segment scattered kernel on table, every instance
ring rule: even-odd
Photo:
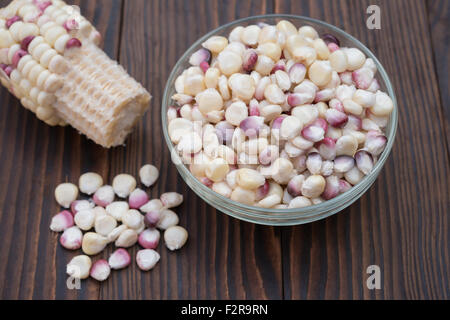
[[[84,254],[73,258],[67,266],[66,272],[74,278],[85,279],[90,277],[100,282],[107,280],[112,270],[122,269],[130,265],[132,259],[125,248],[130,248],[137,243],[144,249],[137,252],[136,262],[141,271],[148,271],[154,268],[160,259],[160,255],[157,251],[161,236],[160,230],[165,231],[164,238],[167,248],[172,251],[180,249],[186,243],[188,236],[186,230],[178,226],[179,218],[177,214],[169,209],[181,205],[183,201],[183,195],[175,192],[168,192],[161,195],[159,199],[150,199],[146,191],[138,188],[136,180],[132,175],[122,174],[115,177],[112,185],[103,185],[103,178],[96,173],[89,172],[82,175],[79,179],[78,186],[83,194],[92,196],[92,199],[78,199],[78,187],[70,183],[64,183],[55,188],[55,198],[59,205],[70,210],[64,210],[54,216],[51,221],[50,229],[55,232],[62,232],[59,241],[62,247],[68,250],[77,250],[81,249]],[[144,165],[139,172],[140,181],[144,186],[149,187],[155,183],[159,175],[158,169],[152,165]],[[95,256],[101,253],[109,244],[113,244],[117,249],[111,255],[108,260],[102,259],[93,262],[89,256]],[[121,201],[116,201],[116,196],[127,200]],[[365,166],[365,161],[360,163]]]

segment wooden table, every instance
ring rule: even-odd
[[[105,51],[116,59],[153,94],[152,107],[124,147],[108,150],[100,148],[70,128],[51,128],[39,121],[5,90],[1,88],[0,147],[0,298],[5,299],[367,299],[450,299],[449,220],[449,104],[448,63],[449,1],[397,0],[393,1],[233,0],[224,1],[152,0],[81,0],[72,2],[80,5],[84,15],[94,23],[105,37]],[[193,42],[208,31],[235,19],[266,13],[289,13],[313,17],[335,25],[362,40],[380,59],[392,79],[399,102],[400,121],[397,139],[392,153],[377,181],[363,197],[349,208],[326,220],[302,226],[281,228],[258,226],[232,219],[208,206],[185,185],[172,164],[162,136],[160,108],[164,85],[175,62]],[[141,273],[135,264],[123,271],[113,272],[111,278],[103,284],[90,280],[82,282],[82,290],[67,290],[65,265],[76,254],[65,251],[58,243],[58,236],[49,230],[50,219],[59,210],[53,198],[54,187],[62,181],[76,182],[82,172],[99,171],[109,182],[116,174],[124,172],[135,174],[144,163],[153,163],[161,169],[161,178],[151,193],[154,197],[166,191],[179,191],[187,200],[178,210],[182,223],[190,231],[190,240],[183,250],[175,254],[161,247],[161,261],[151,273]],[[366,8],[373,3],[381,6],[382,30],[366,29]],[[366,286],[368,265],[380,265],[382,276],[382,290],[369,290]],[[2,7],[9,1],[0,0]]]

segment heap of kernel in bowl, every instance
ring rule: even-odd
[[[394,107],[392,99],[382,91],[376,78],[377,68],[375,62],[357,48],[340,47],[340,40],[330,34],[320,36],[312,26],[302,26],[299,30],[289,21],[281,21],[276,26],[264,24],[236,27],[227,38],[215,35],[203,43],[203,47],[192,55],[189,62],[192,66],[183,72],[175,82],[176,93],[172,98],[175,104],[168,109],[168,131],[175,148],[194,176],[214,191],[237,202],[258,207],[280,209],[307,207],[333,198],[349,190],[371,172],[387,143],[385,130]]]

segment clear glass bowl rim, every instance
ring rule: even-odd
[[[268,209],[247,205],[234,201],[215,192],[196,179],[183,163],[176,166],[185,182],[189,184],[187,179],[198,189],[193,191],[205,200],[197,190],[230,206],[230,212],[225,213],[239,219],[254,223],[269,225],[297,225],[323,219],[344,209],[360,198],[375,181],[390,154],[394,143],[398,125],[398,108],[396,96],[391,82],[383,66],[374,54],[363,44],[359,40],[342,30],[328,23],[309,17],[285,14],[268,14],[264,15],[252,16],[230,22],[215,29],[205,35],[195,42],[183,55],[174,67],[167,82],[164,93],[161,112],[164,137],[171,155],[180,160],[169,137],[167,125],[167,108],[170,104],[171,98],[169,94],[173,86],[181,66],[187,62],[193,52],[199,48],[202,43],[212,36],[220,34],[224,30],[251,22],[264,22],[269,19],[281,19],[294,20],[300,23],[309,23],[318,25],[356,45],[368,57],[373,58],[379,73],[394,104],[394,110],[391,115],[390,121],[387,127],[390,128],[386,147],[370,174],[364,177],[362,181],[347,192],[322,203],[303,208],[285,209]],[[330,208],[339,208],[330,214],[321,215],[322,212],[330,211]],[[240,214],[233,214],[232,211],[240,211]],[[206,201],[213,206],[217,208],[212,202]]]

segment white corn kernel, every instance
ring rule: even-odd
[[[302,185],[302,194],[307,197],[310,198],[314,198],[318,197],[323,193],[325,189],[326,183],[325,179],[320,175],[312,175],[306,179]]]
[[[229,42],[240,42],[241,40],[241,36],[244,29],[244,27],[240,26],[238,26],[233,29],[229,35]]]
[[[297,35],[298,33],[298,31],[296,27],[290,22],[286,20],[281,20],[276,26],[277,30],[283,33],[288,37],[292,35]]]
[[[70,276],[76,279],[86,279],[89,277],[89,273],[92,265],[92,261],[91,260],[88,256],[84,255],[80,255],[75,257],[68,263],[68,264],[66,268],[66,273]]]
[[[140,269],[144,271],[148,271],[154,268],[160,259],[160,255],[155,250],[151,249],[144,249],[146,250],[141,250],[137,252],[136,259],[137,264]]]
[[[180,118],[176,118],[169,123],[168,128],[169,135],[173,143],[178,143],[183,136],[190,133],[193,129],[193,125],[192,121],[186,119]]]
[[[130,175],[126,174],[121,174],[117,176],[113,179],[113,183],[112,187],[113,187],[115,193],[121,198],[125,198],[129,196],[132,191],[136,188],[136,181],[134,177]]]
[[[112,217],[108,215],[103,215],[101,216],[96,218],[95,221],[95,232],[105,237],[107,237],[117,226],[117,220]]]
[[[107,236],[108,241],[109,243],[114,242],[118,239],[121,234],[128,229],[126,225],[122,224],[121,224],[110,232]]]
[[[71,38],[71,36],[70,35],[66,33],[67,34],[63,34],[58,37],[55,42],[54,45],[55,50],[59,53],[62,54],[65,52],[67,43]]]
[[[310,66],[315,62],[317,58],[317,54],[314,48],[309,47],[305,46],[301,46],[294,49],[292,53],[293,59],[297,62],[299,62],[309,67]]]
[[[304,94],[304,99],[301,104],[305,104],[312,103],[318,90],[318,88],[312,81],[308,80],[303,80],[299,85],[294,88],[294,93],[300,94]],[[299,105],[300,104],[295,104],[295,106]]]
[[[233,191],[231,195],[231,200],[232,200],[248,205],[253,205],[255,202],[255,192],[242,188],[238,186]]]
[[[37,82],[38,77],[46,70],[43,67],[38,64],[31,69],[29,73],[28,78],[32,83],[36,84]]]
[[[39,64],[33,59],[31,59],[23,66],[22,70],[20,70],[24,78],[29,78],[29,74],[32,68]],[[23,57],[19,63],[20,64],[24,58],[26,58],[27,57]]]
[[[298,31],[298,34],[307,38],[309,38],[313,40],[317,39],[319,36],[317,32],[313,27],[309,26],[302,26],[304,27],[300,27]]]
[[[42,90],[45,90],[45,84],[47,80],[51,75],[51,73],[47,70],[45,70],[37,77],[36,82],[36,86]]]
[[[141,212],[147,213],[151,211],[160,211],[163,207],[164,206],[161,200],[159,199],[153,199],[148,202],[143,206],[140,209]]]
[[[18,64],[17,65],[17,69],[21,72],[23,77],[25,77],[25,75],[23,71],[24,68],[27,63],[33,60],[34,59],[30,56],[32,55],[26,55],[20,59]]]
[[[281,90],[286,91],[288,91],[291,87],[292,84],[289,75],[285,71],[279,70],[275,72],[277,83]]]
[[[362,120],[362,129],[366,131],[381,131],[380,127],[372,120],[368,118],[366,118]]]
[[[217,183],[213,183],[212,187],[211,187],[213,191],[227,198],[230,198],[232,191],[232,190],[229,185],[225,182],[215,182]]]
[[[174,226],[178,225],[179,221],[179,219],[178,215],[174,212],[170,210],[162,210],[161,213],[159,221],[157,222],[156,227],[161,230],[165,230],[173,226]]]
[[[265,178],[258,171],[250,169],[239,169],[236,176],[236,181],[239,186],[245,189],[252,190],[253,190],[261,186],[265,183]]]
[[[271,103],[277,105],[283,104],[286,100],[285,94],[283,92],[277,85],[273,84],[269,84],[265,89],[264,94],[265,98]]]
[[[364,108],[368,108],[374,106],[376,102],[376,95],[373,93],[369,91],[358,89],[354,94],[352,100],[360,105]]]
[[[45,32],[45,36],[44,37],[48,43],[53,47],[57,39],[61,36],[65,34],[67,34],[67,32],[64,27],[56,26],[51,28],[50,28]]]
[[[261,43],[271,42],[278,43],[278,37],[279,37],[277,28],[274,26],[268,25],[263,27],[259,35],[258,42],[258,43],[263,44]]]
[[[269,57],[264,55],[260,55],[254,68],[254,70],[258,72],[262,76],[266,76],[270,75],[270,74],[273,69],[275,65],[275,62]]]
[[[63,79],[59,76],[55,74],[50,74],[43,84],[43,87],[45,91],[52,94],[59,90],[63,85],[64,83]],[[38,78],[38,82],[39,84],[39,80]]]
[[[195,74],[195,73],[186,76],[184,84],[184,91],[186,95],[194,96],[201,92],[205,89],[204,81],[204,77],[203,74]]]
[[[2,29],[0,29],[0,47],[3,48],[10,48],[15,42],[11,34],[8,30]]]
[[[235,126],[239,126],[241,122],[247,118],[248,116],[248,109],[245,103],[241,101],[237,101],[230,105],[227,109],[225,113],[225,119],[230,123]]]
[[[135,230],[140,228],[144,220],[144,216],[138,211],[133,209],[132,210],[128,210],[122,217],[122,222],[131,229]]]
[[[318,38],[319,39],[315,39],[313,43],[313,46],[317,53],[318,58],[322,60],[326,60],[329,59],[330,53],[330,51],[328,47],[324,41],[322,39]]]
[[[277,43],[271,42],[265,42],[267,43],[263,43],[258,46],[257,51],[260,55],[262,55],[266,56],[270,58],[275,62],[279,61],[281,57],[282,51],[280,47]]]
[[[97,206],[93,208],[93,213],[94,211],[95,217],[96,219],[103,216],[108,215],[108,214],[105,208],[98,206]]]
[[[165,193],[160,196],[161,203],[162,203],[165,209],[168,209],[176,207],[182,204],[183,202],[183,195],[180,194],[175,192],[167,192],[169,193]]]
[[[213,53],[221,53],[228,44],[228,40],[224,37],[220,36],[214,36],[210,38],[207,41],[202,44],[203,47],[209,50]]]
[[[299,135],[301,131],[303,126],[301,121],[300,121],[298,117],[294,116],[287,116],[283,121],[281,125],[280,133],[280,137],[283,139],[288,140],[292,139]]]
[[[336,88],[336,98],[342,102],[347,99],[351,100],[353,96],[356,91],[356,87],[353,85],[341,85]]]
[[[69,208],[72,202],[75,201],[78,195],[78,188],[74,184],[68,183],[64,183],[59,185],[58,185],[54,192],[56,201],[63,207],[65,208]]]
[[[320,87],[325,85],[329,82],[330,82],[332,75],[332,69],[329,62],[325,61],[315,61],[311,66],[308,73],[310,80],[316,85]]]
[[[364,65],[366,59],[364,53],[359,50],[360,49],[354,48],[348,48],[346,49],[347,61],[348,61],[347,70],[352,71],[356,70],[360,68]]]
[[[330,54],[329,58],[330,64],[333,70],[339,73],[346,71],[347,69],[348,64],[346,52],[343,50],[337,50]]]
[[[231,98],[229,89],[228,84],[228,80],[226,76],[225,75],[221,75],[219,78],[218,85],[219,91],[223,99],[224,100],[228,100]]]
[[[343,155],[347,155],[353,157],[356,152],[358,147],[358,143],[357,139],[353,136],[349,135],[344,135],[337,140],[336,145],[336,155],[338,156]]]
[[[136,245],[138,238],[138,232],[132,229],[128,229],[124,231],[120,234],[120,235],[115,242],[115,246],[118,247],[123,248],[127,248],[132,247],[135,243]]]
[[[89,210],[84,210],[76,213],[75,217],[74,218],[75,223],[81,230],[86,231],[90,230],[94,226],[95,220],[95,215],[92,209],[87,209]]]
[[[344,176],[347,181],[351,184],[353,185],[357,185],[363,179],[365,175],[355,166],[350,170],[346,172]]]
[[[254,46],[257,44],[258,40],[261,30],[258,26],[254,25],[251,25],[243,29],[241,36],[241,41],[245,44],[249,46]]]
[[[9,27],[9,31],[12,36],[12,37],[16,42],[20,42],[22,40],[20,37],[20,31],[25,24],[25,23],[21,21],[17,21]]]
[[[217,88],[218,84],[219,76],[220,78],[220,73],[219,69],[215,68],[209,68],[205,74],[205,76],[204,81],[207,88],[213,88],[213,89]]]
[[[219,182],[223,180],[226,176],[228,173],[230,169],[228,164],[225,160],[221,158],[217,158],[208,163],[206,167],[205,173],[208,178],[215,182]]]
[[[271,85],[271,81],[269,77],[263,77],[257,84],[254,96],[256,100],[260,101],[264,99],[264,93],[266,88],[270,83]]]
[[[39,61],[43,54],[49,50],[53,49],[46,43],[44,42],[35,47],[31,52],[30,48],[29,51],[33,57],[34,58],[38,61]]]
[[[361,115],[363,111],[363,107],[354,101],[350,99],[346,99],[342,101],[344,108],[344,109],[346,113],[348,113],[359,116],[360,115]]]
[[[168,249],[172,251],[178,250],[182,248],[186,243],[188,239],[188,232],[182,227],[178,226],[174,226],[169,228],[164,232],[164,237],[165,243]]]
[[[289,202],[288,209],[299,208],[307,207],[312,205],[312,203],[310,199],[304,196],[300,196],[293,199]]]
[[[234,171],[229,172],[226,177],[226,181],[229,186],[233,189],[235,189],[237,186],[236,176],[237,174],[237,170],[232,170]]]
[[[91,201],[87,200],[77,200],[71,203],[71,211],[74,215],[79,212],[85,210],[94,209],[95,204]]]
[[[36,110],[36,115],[38,118],[39,119],[43,121],[48,121],[53,116],[54,110],[50,107],[38,107],[37,112]]]
[[[175,88],[177,93],[183,94],[184,92],[184,85],[185,79],[186,77],[184,73],[178,77],[175,82]],[[64,47],[65,49],[65,46]]]
[[[96,255],[100,253],[100,252],[104,250],[108,243],[108,242],[107,238],[100,235],[96,233],[91,232],[87,232],[83,237],[82,244],[82,248],[83,252],[87,255]]]
[[[125,213],[129,210],[129,206],[127,202],[121,201],[119,202],[113,202],[107,206],[106,205],[106,209],[107,213],[118,221],[122,221],[122,218]]]
[[[279,157],[273,164],[272,163],[270,170],[272,177],[274,181],[280,184],[287,184],[292,177],[294,173],[293,165],[292,162],[287,159]]]
[[[103,180],[101,176],[96,173],[89,172],[91,173],[86,173],[79,177],[79,187],[81,192],[90,195],[94,194],[103,184]]]
[[[223,103],[224,103],[223,99],[221,95],[216,89],[212,88],[208,89],[207,89],[199,94],[196,98],[198,105],[199,110],[205,115],[210,112],[214,111],[218,111],[223,109]]]
[[[200,151],[201,151],[203,145],[202,144],[202,140],[198,133],[194,132],[189,133],[182,136],[176,148],[180,153],[188,155],[194,154]]]
[[[371,113],[378,117],[384,117],[389,116],[392,112],[394,108],[394,105],[392,99],[385,93],[379,91],[379,92],[376,93],[376,100],[374,105],[370,109]]]
[[[281,203],[281,198],[279,195],[273,194],[264,198],[257,203],[257,206],[264,208],[272,208],[277,205]]]
[[[228,79],[229,87],[232,91],[233,97],[244,101],[250,101],[253,97],[256,89],[254,80],[250,75],[242,74],[234,74]]]
[[[260,115],[264,118],[266,122],[269,122],[275,119],[280,116],[283,110],[282,110],[281,106],[272,104],[268,105],[267,105],[260,108]]]
[[[55,22],[51,21],[48,22],[43,24],[40,28],[40,33],[43,35],[45,35],[48,30],[52,28],[57,26]]]
[[[159,172],[157,168],[154,166],[150,164],[146,165],[141,168],[139,173],[141,182],[147,187],[151,186],[155,183],[159,176]]]
[[[221,71],[224,75],[229,76],[240,71],[243,62],[241,56],[232,51],[226,50],[228,51],[222,51],[218,56],[218,61],[219,67]]]

